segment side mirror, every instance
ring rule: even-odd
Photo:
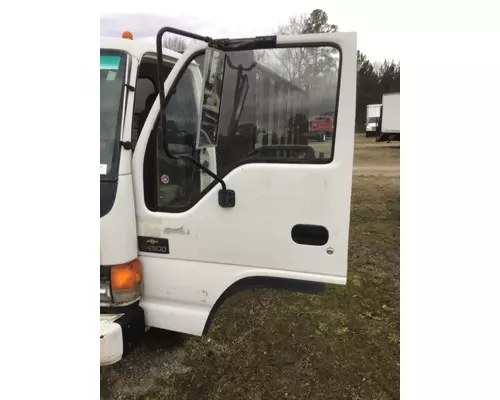
[[[164,86],[165,79],[163,75],[163,35],[168,32],[203,41],[208,43],[213,42],[213,39],[170,27],[163,27],[157,32],[156,41],[157,83],[159,88],[160,106],[160,118],[162,133],[166,139],[167,133],[167,123],[165,115],[166,100]],[[168,147],[168,140],[165,140],[164,145],[165,154],[172,159],[189,161],[206,173],[220,184],[222,188],[218,192],[219,207],[230,208],[235,206],[235,194],[234,190],[227,189],[225,181],[195,158],[188,154],[172,154]],[[196,148],[214,147],[217,142],[217,135],[220,105],[220,100],[217,106],[216,121],[216,126],[211,128],[206,131],[201,129],[201,123],[205,113],[201,112],[196,138]],[[205,104],[205,84],[212,76],[220,74],[219,67],[214,62],[213,49],[209,48],[206,54],[205,75],[208,79],[203,79],[203,90],[200,102],[202,111]],[[224,69],[225,58],[221,57],[223,62],[221,64]],[[205,146],[201,140],[202,132],[205,142]],[[219,90],[219,99],[221,96],[222,84]],[[214,91],[214,86],[209,90]],[[202,146],[198,146],[201,142]],[[213,73],[209,72],[213,70]]]
[[[226,55],[221,51],[208,47],[205,54],[205,58],[203,76],[203,81],[200,96],[200,108],[201,112],[198,125],[196,141],[196,149],[203,149],[217,146],[219,121],[225,65],[226,61]]]

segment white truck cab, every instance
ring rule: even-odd
[[[366,110],[366,120],[365,129],[366,137],[377,137],[377,127],[380,119],[382,104],[368,104]]]
[[[101,102],[100,205],[100,317],[101,365],[116,363],[139,343],[147,326],[196,335],[205,334],[222,301],[235,292],[254,287],[273,288],[322,293],[325,283],[346,284],[354,135],[356,76],[356,33],[337,33],[213,40],[171,28],[161,28],[155,41],[136,40],[128,33],[122,38],[101,38],[100,67]],[[320,107],[335,110],[334,129],[331,142],[310,142],[293,121],[319,115]],[[165,31],[199,39],[182,54],[160,47]],[[330,84],[333,90],[314,90],[318,83],[327,89]]]

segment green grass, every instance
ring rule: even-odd
[[[101,369],[101,397],[128,399],[194,399],[396,399],[399,395],[399,178],[365,174],[354,176],[353,189],[348,282],[346,286],[328,286],[326,296],[320,296],[269,290],[254,290],[241,293],[229,299],[220,309],[208,335],[202,338],[193,337],[181,343],[171,344],[171,338],[178,336],[157,331],[150,334],[148,340],[128,358],[113,366]],[[399,165],[399,149],[391,148],[386,144],[372,145],[371,141],[357,138],[356,165]]]

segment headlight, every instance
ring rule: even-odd
[[[131,303],[140,299],[142,292],[142,266],[139,260],[135,259],[129,263],[105,267],[101,267],[101,288],[100,301],[104,303],[111,303],[114,305],[122,305]]]

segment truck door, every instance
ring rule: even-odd
[[[315,290],[315,283],[346,284],[354,138],[356,75],[356,33],[330,33],[293,36],[277,36],[273,48],[225,51],[224,74],[211,76],[210,86],[220,97],[206,96],[206,88],[200,88],[206,44],[192,45],[181,57],[165,82],[167,137],[163,136],[159,124],[159,103],[157,99],[145,124],[133,156],[133,175],[138,235],[139,255],[143,265],[143,294],[141,305],[145,311],[147,325],[197,335],[201,335],[220,301],[236,289],[258,286],[267,286]],[[188,145],[199,160],[207,160],[206,152],[214,151],[217,165],[210,166],[235,194],[235,206],[227,208],[219,206],[218,195],[221,185],[209,178],[210,184],[202,183],[203,171],[188,164],[182,186],[167,190],[171,182],[167,163],[161,162],[164,142]],[[212,147],[197,146],[196,135],[201,113],[201,102],[219,105],[217,136]],[[334,134],[324,142],[313,141],[292,121],[307,120],[333,110]],[[144,187],[145,174],[154,174],[154,187]],[[242,90],[235,90],[238,68],[243,71],[238,80]],[[243,93],[245,98],[233,101],[236,92]],[[265,151],[266,145],[281,150]]]

